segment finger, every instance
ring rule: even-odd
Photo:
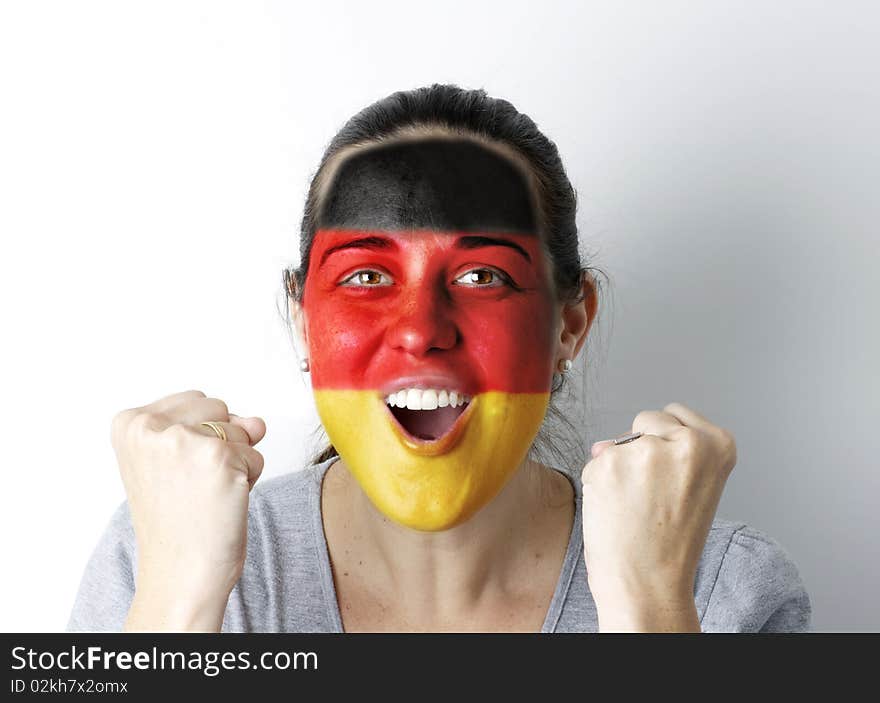
[[[661,411],[646,410],[639,413],[634,420],[632,426],[632,433],[641,432],[644,434],[654,435],[665,439],[672,440],[676,431],[681,430],[683,423],[678,418],[671,414]]]
[[[266,425],[262,418],[256,417],[241,417],[230,413],[229,417],[231,423],[240,427],[246,432],[250,439],[249,443],[252,446],[262,440],[266,432]]]
[[[593,458],[596,458],[607,449],[612,447],[617,446],[617,439],[612,439],[597,441],[591,447],[591,454]],[[626,442],[622,442],[621,444],[627,444],[636,440],[630,437]],[[620,437],[629,436],[627,435],[623,435]]]
[[[239,444],[250,445],[250,438],[247,432],[239,426],[231,423],[216,421],[211,421],[222,428],[226,435],[226,441]],[[193,428],[199,433],[208,437],[214,437],[222,439],[211,427],[197,423]]]
[[[677,418],[683,424],[690,427],[707,430],[716,429],[716,425],[698,413],[684,405],[676,402],[666,405],[663,410],[667,413]]]
[[[212,398],[193,397],[172,408],[163,412],[170,422],[191,425],[196,425],[204,421],[215,421],[227,423],[230,421],[227,404],[220,399]]]
[[[671,439],[674,432],[682,427],[683,423],[674,415],[663,411],[642,411],[635,418],[632,425],[632,433],[640,432],[646,435],[654,435],[664,439]],[[591,456],[595,459],[610,447],[616,446],[613,439],[596,441],[591,447]]]
[[[162,398],[154,402],[149,405],[151,411],[159,413],[165,413],[182,404],[198,398],[205,398],[206,396],[202,391],[196,390],[190,390],[173,394]]]
[[[249,484],[251,489],[259,478],[264,468],[264,456],[257,450],[244,443],[231,443],[230,446],[239,457],[242,463],[241,470],[247,474]]]

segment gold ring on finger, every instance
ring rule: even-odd
[[[636,432],[619,437],[613,440],[615,445],[619,445],[631,442],[644,435],[642,432]]]
[[[210,427],[221,440],[227,441],[227,436],[223,427],[219,424],[215,422],[208,421],[206,422],[201,422],[200,425]]]

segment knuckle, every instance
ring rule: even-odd
[[[227,404],[223,400],[216,398],[210,398],[212,405],[212,409],[222,416],[229,416],[229,409]]]
[[[644,410],[638,413],[634,419],[633,426],[642,424],[649,420],[654,415],[654,411]]]
[[[686,461],[692,460],[698,453],[700,442],[700,434],[695,430],[688,427],[684,427],[677,431],[677,438],[676,447],[680,458]]]
[[[737,460],[737,449],[735,437],[731,432],[721,429],[721,445],[725,458],[726,465],[728,466],[731,471]]]
[[[134,411],[130,409],[126,409],[115,414],[111,421],[111,439],[114,443],[130,422],[134,415]]]
[[[180,393],[172,394],[163,398],[163,400],[176,399],[184,400],[190,398],[205,398],[206,394],[199,390],[192,389]]]
[[[136,413],[130,417],[127,428],[139,435],[147,434],[159,425],[161,418],[160,413],[146,411]]]
[[[135,413],[134,409],[126,409],[116,413],[113,417],[111,421],[111,426],[116,427],[120,425],[128,422]]]
[[[736,443],[735,436],[729,431],[720,427],[719,429],[720,438],[722,446],[729,449],[731,448],[735,448]]]
[[[248,482],[250,471],[250,460],[242,453],[231,451],[226,451],[223,456],[223,465],[226,470],[225,474],[230,478],[236,481]]]
[[[684,426],[679,430],[679,434],[686,443],[695,445],[700,441],[701,433],[693,427]]]
[[[179,451],[190,441],[190,434],[188,428],[184,425],[179,423],[175,423],[168,426],[162,433],[164,439],[172,450]]]

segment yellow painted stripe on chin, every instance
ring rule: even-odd
[[[364,491],[379,511],[398,523],[421,531],[437,531],[447,529],[465,521],[494,498],[524,459],[543,421],[549,400],[549,393],[509,393],[494,391],[479,394],[472,399],[471,414],[458,441],[446,452],[436,456],[422,456],[405,445],[392,427],[393,420],[378,392],[351,390],[315,390],[314,394],[317,410],[330,440]]]

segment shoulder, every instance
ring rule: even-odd
[[[299,470],[294,470],[259,483],[254,487],[249,500],[249,522],[259,526],[274,526],[282,517],[288,525],[300,518],[304,519],[311,514],[309,510],[316,506],[316,497],[320,495],[320,484],[326,465],[313,465]],[[92,559],[131,563],[136,561],[136,540],[127,499],[117,507],[111,516],[94,552]]]
[[[310,576],[315,572],[317,536],[320,531],[320,482],[329,463],[325,463],[286,473],[258,483],[250,495],[246,563],[241,582],[236,586],[225,625],[226,629],[243,629],[248,623],[241,618],[247,596],[252,593],[263,598],[268,587],[275,596],[273,569],[278,569],[295,584],[301,575]],[[91,555],[83,574],[67,626],[72,631],[120,631],[134,594],[138,558],[136,540],[128,502],[124,501],[113,512]]]
[[[68,631],[85,631],[100,632],[121,630],[132,599],[135,585],[136,561],[136,543],[128,503],[123,501],[114,511],[90,557],[81,578],[71,613],[66,627]]]
[[[704,631],[761,631],[796,632],[810,630],[811,606],[809,597],[796,565],[787,549],[776,540],[764,532],[743,522],[716,519],[710,530],[698,573],[697,596],[703,603],[702,622]]]
[[[134,572],[136,565],[136,538],[132,523],[129,504],[126,499],[115,509],[106,525],[90,558],[89,563],[97,568],[109,569],[114,568],[127,575]]]

